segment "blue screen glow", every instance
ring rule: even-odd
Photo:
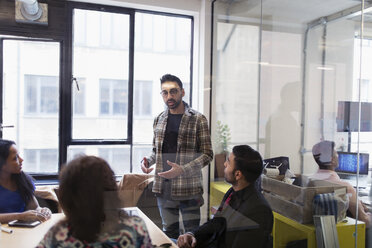
[[[338,152],[338,155],[339,167],[335,169],[335,171],[340,172],[356,174],[357,172],[357,166],[358,162],[357,157],[357,153]],[[366,154],[360,153],[359,160],[360,165],[359,169],[359,173],[367,175],[368,173],[369,154]]]

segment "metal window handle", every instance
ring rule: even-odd
[[[72,82],[74,82],[75,80],[76,86],[78,91],[80,91],[80,90],[77,78],[73,77],[72,78]]]
[[[14,128],[14,125],[6,125],[0,124],[0,131],[4,130],[2,129],[5,128]]]

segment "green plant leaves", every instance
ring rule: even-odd
[[[227,152],[228,150],[228,146],[231,139],[230,129],[227,124],[223,124],[221,121],[217,121],[216,132],[216,148],[215,148],[217,152]]]

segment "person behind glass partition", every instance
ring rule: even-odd
[[[260,154],[248,145],[240,145],[234,147],[225,164],[224,175],[226,182],[231,183],[232,187],[226,193],[213,219],[210,220],[195,230],[178,237],[178,246],[182,248],[195,247],[216,247],[223,248],[227,247],[231,248],[250,247],[261,248],[270,246],[270,235],[272,231],[273,223],[273,216],[271,208],[261,193],[256,189],[255,184],[256,180],[260,177],[263,169],[263,162]]]
[[[335,149],[335,143],[332,141],[324,140],[314,145],[312,149],[313,156],[315,160],[319,167],[318,171],[314,174],[310,176],[310,179],[323,180],[329,181],[333,183],[342,184],[340,185],[346,186],[347,193],[350,193],[349,202],[349,210],[354,219],[356,215],[356,206],[357,204],[356,191],[352,185],[346,181],[342,181],[338,175],[335,170],[338,166],[338,157],[337,152]],[[360,200],[358,203],[358,219],[365,222],[368,228],[372,223],[372,217],[363,203]]]
[[[47,221],[51,216],[51,211],[47,208],[41,208],[36,199],[34,194],[35,186],[31,177],[22,171],[22,166],[23,160],[18,153],[18,151],[14,141],[0,139],[0,223],[6,223],[13,220],[32,221]]]
[[[94,156],[81,156],[69,162],[62,170],[59,176],[59,184],[58,197],[62,208],[67,218],[59,222],[48,231],[37,247],[127,247],[152,247],[150,238],[144,221],[138,216],[129,216],[125,211],[120,209],[120,202],[117,190],[117,185],[114,174],[112,170],[105,160]]]

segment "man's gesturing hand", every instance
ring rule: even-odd
[[[189,233],[185,233],[187,234],[180,235],[177,241],[177,245],[181,248],[192,248],[196,246],[196,240],[194,236]]]
[[[162,177],[167,179],[171,179],[176,177],[183,173],[183,169],[182,171],[181,166],[175,163],[171,162],[167,160],[168,166],[169,164],[172,168],[170,170],[163,172],[157,174]]]
[[[141,162],[141,168],[143,172],[147,174],[151,172],[154,168],[149,168],[149,164],[145,156]]]

